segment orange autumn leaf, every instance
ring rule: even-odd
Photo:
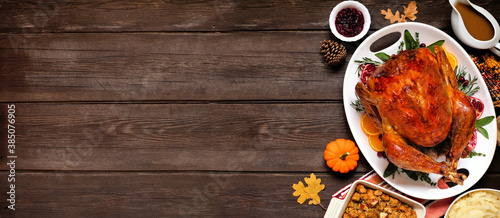
[[[401,19],[399,11],[395,11],[397,12],[394,14],[392,13],[391,9],[386,10],[388,11],[382,10],[381,9],[381,14],[384,15],[385,15],[385,19],[391,20],[390,21],[391,24],[395,22],[396,21],[400,22],[404,22],[407,20],[403,20]]]
[[[401,22],[407,22],[406,18],[407,18],[413,21],[417,18],[414,14],[418,13],[416,3],[417,2],[413,1],[408,4],[408,7],[403,6],[404,10],[402,15],[399,11],[397,11],[393,14],[391,10],[389,8],[387,11],[383,10],[382,9],[380,14],[385,15],[385,19],[389,19],[391,24],[397,21],[398,23]]]
[[[295,191],[292,196],[300,196],[298,197],[297,202],[301,204],[305,202],[308,199],[312,199],[309,201],[309,205],[312,204],[316,205],[320,204],[320,198],[318,194],[321,191],[325,188],[325,184],[321,184],[321,179],[316,179],[316,177],[313,172],[312,174],[311,172],[310,178],[305,177],[304,179],[306,183],[309,186],[305,187],[304,184],[300,181],[299,180],[298,184],[293,184],[293,188]]]
[[[416,3],[417,2],[413,1],[408,4],[408,7],[404,7],[403,5],[404,11],[404,17],[409,19],[413,21],[417,18],[415,15],[417,12],[418,14]]]

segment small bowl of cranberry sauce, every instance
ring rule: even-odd
[[[356,41],[360,39],[365,36],[369,29],[371,22],[370,14],[367,8],[362,4],[356,1],[343,1],[335,6],[332,11],[330,15],[329,22],[330,28],[333,34],[339,39],[343,41],[349,42]]]

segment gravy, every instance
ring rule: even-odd
[[[492,24],[481,14],[476,11],[472,6],[458,2],[454,5],[459,12],[464,22],[465,26],[467,30],[472,36],[478,40],[487,41],[493,38],[494,34],[494,30]]]

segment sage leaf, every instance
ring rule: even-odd
[[[416,46],[416,42],[414,38],[412,37],[411,33],[407,30],[405,30],[404,34],[404,38],[406,49],[407,50],[411,50],[415,48]]]
[[[493,116],[487,116],[489,117],[485,117],[480,119],[476,121],[476,127],[481,127],[486,125],[490,123],[494,120],[495,117]]]
[[[409,178],[410,178],[415,181],[417,181],[419,178],[415,171],[407,170],[402,171],[407,174]]]
[[[398,167],[392,163],[390,161],[387,167],[384,172],[384,178],[387,177],[388,177],[394,174],[398,169]]]
[[[380,53],[376,53],[375,56],[377,57],[384,62],[385,62],[390,59],[390,56],[387,54],[383,52],[378,52]]]
[[[479,132],[488,139],[489,139],[489,136],[487,130],[480,126],[476,126],[476,130]]]
[[[444,44],[445,40],[439,40],[427,46],[428,49],[431,50],[432,53],[434,53],[434,46],[438,45],[441,46]]]

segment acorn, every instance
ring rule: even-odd
[[[323,54],[326,59],[327,63],[331,65],[331,66],[335,66],[339,64],[344,61],[345,58],[347,53],[345,46],[341,44],[331,40],[325,40],[320,44],[322,44],[321,49],[321,53]]]

